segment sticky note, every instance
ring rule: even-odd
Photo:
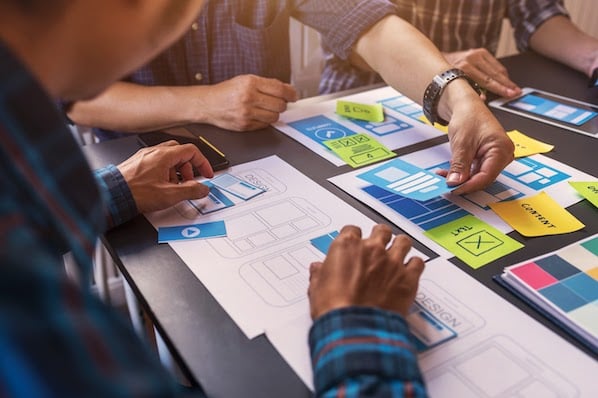
[[[445,133],[446,135],[448,132],[448,126],[444,126],[437,123],[434,123],[433,127]],[[432,126],[431,122],[427,119],[425,115],[421,115],[418,119],[424,123]]]
[[[523,235],[529,237],[563,234],[573,232],[583,228],[585,225],[583,224],[547,194],[544,191],[534,196],[510,201],[493,203],[489,205],[502,219]]]
[[[598,207],[598,181],[586,182],[575,182],[569,181],[569,183],[577,192],[591,203],[596,207]]]
[[[352,102],[341,100],[337,100],[336,113],[342,116],[372,122],[380,122],[384,121],[384,111],[381,104],[377,104],[371,105]]]
[[[396,156],[396,154],[372,137],[366,134],[358,134],[350,136],[326,141],[322,143],[348,164],[354,168],[370,164]]]
[[[226,229],[224,221],[217,221],[208,223],[185,225],[166,227],[160,227],[158,230],[158,242],[163,243],[177,241],[212,238],[226,236]]]
[[[504,234],[495,228],[471,215],[468,215],[451,222],[444,224],[424,232],[424,234],[442,246],[471,267],[476,269],[523,247],[524,245]]]
[[[243,200],[248,200],[266,191],[263,190],[263,189],[230,174],[224,173],[214,178],[209,182],[220,189],[230,193]]]
[[[517,130],[512,130],[506,133],[513,142],[515,146],[515,150],[514,155],[516,158],[534,155],[535,154],[550,152],[554,147],[554,146],[532,138],[524,134]]]
[[[450,191],[455,188],[447,186],[445,178],[434,173],[411,164],[400,159],[394,159],[358,176],[359,178],[395,194],[419,201],[426,201]]]
[[[311,239],[310,243],[322,253],[327,254],[330,246],[335,238],[339,235],[339,231],[334,231],[327,234]]]

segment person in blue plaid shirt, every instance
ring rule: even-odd
[[[521,89],[509,78],[508,71],[494,56],[498,46],[503,20],[507,17],[513,28],[518,49],[522,51],[531,50],[563,63],[589,76],[598,68],[598,39],[584,33],[570,20],[562,0],[391,0],[397,5],[400,16],[414,25],[435,43],[450,63],[463,70],[487,90],[504,97],[513,97],[521,94]],[[330,93],[383,81],[377,74],[356,67],[338,57],[330,49],[324,48],[325,64],[319,87],[320,94]]]
[[[204,391],[182,391],[118,313],[95,297],[86,283],[81,286],[68,278],[63,268],[62,254],[71,250],[84,280],[88,280],[92,264],[91,254],[97,238],[105,229],[125,222],[138,213],[166,208],[180,201],[206,196],[207,188],[193,180],[192,166],[208,177],[214,176],[210,166],[195,146],[168,142],[155,147],[145,148],[118,166],[110,166],[92,173],[52,98],[75,100],[89,98],[169,44],[193,18],[204,1],[56,0],[0,0],[0,238],[0,397],[168,397],[191,393],[200,398]],[[365,239],[357,227],[345,226],[333,242],[324,261],[311,264],[309,294],[311,313],[314,321],[309,338],[317,396],[420,397],[427,395],[405,319],[415,295],[424,264],[420,258],[405,258],[412,244],[405,236],[392,237],[391,228],[378,224]]]

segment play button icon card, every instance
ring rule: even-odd
[[[227,235],[224,221],[218,221],[206,223],[166,227],[160,227],[158,230],[158,243],[166,243],[176,241],[190,240],[212,238],[219,237],[223,237]]]

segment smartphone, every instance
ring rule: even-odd
[[[598,68],[595,68],[593,71],[592,75],[588,82],[588,87],[592,88],[593,87],[598,87]]]
[[[152,132],[148,133],[139,134],[138,138],[141,143],[146,146],[152,146],[168,140],[175,140],[182,144],[191,143],[198,147],[198,148],[208,160],[214,171],[225,169],[229,167],[230,163],[224,154],[218,149],[204,138],[200,136],[196,137],[190,133],[186,135],[171,134],[163,132]],[[194,169],[194,174],[198,175],[197,171]]]
[[[522,89],[522,95],[514,99],[508,99],[502,98],[490,102],[489,106],[536,120],[562,128],[593,137],[598,137],[598,106],[532,88],[527,87]]]

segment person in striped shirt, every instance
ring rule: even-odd
[[[521,93],[520,88],[509,78],[508,71],[494,56],[498,46],[503,19],[507,17],[513,27],[518,49],[522,51],[530,49],[567,65],[589,76],[598,66],[598,40],[579,30],[569,18],[562,0],[391,0],[397,5],[399,15],[419,29],[440,49],[451,64],[463,70],[487,90],[504,97],[514,97]],[[330,93],[383,81],[380,76],[365,69],[359,69],[337,57],[324,46],[325,64],[319,87],[320,94]]]

